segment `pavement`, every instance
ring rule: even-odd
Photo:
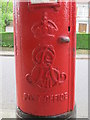
[[[14,56],[14,52],[12,51],[0,51],[0,56]]]
[[[12,51],[0,51],[0,56],[14,56],[14,52]],[[90,59],[90,54],[77,54],[76,57],[76,59]]]
[[[0,55],[0,80],[1,78],[0,85],[0,118],[15,118],[16,101],[16,95],[15,97],[16,93],[15,90],[16,88],[15,83],[16,85],[15,78],[15,63],[14,52],[8,52],[4,51],[3,53],[1,50]],[[90,61],[90,59],[89,55],[83,55],[85,54],[81,55],[79,54],[78,56],[77,54],[76,61],[76,97],[77,113],[77,117],[80,118],[88,118],[88,61]]]

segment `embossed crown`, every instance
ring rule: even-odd
[[[50,37],[54,37],[55,36],[55,32],[58,31],[58,27],[56,25],[52,20],[48,20],[47,13],[45,13],[41,21],[41,23],[38,23],[32,26],[31,30],[33,33],[35,38],[42,38],[46,36]]]

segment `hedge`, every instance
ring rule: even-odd
[[[90,34],[77,34],[77,49],[90,49],[89,45],[90,35]]]
[[[0,37],[1,35],[0,40],[0,46],[7,47],[13,47],[14,46],[13,39],[13,33],[3,32],[4,33],[0,33]]]
[[[88,45],[88,41],[90,38],[90,34],[77,34],[77,49],[90,49],[90,47]],[[13,47],[14,46],[13,41],[13,33],[9,33],[5,32],[4,33],[0,33],[0,36],[2,36],[2,40],[1,38],[0,41],[3,41],[1,43],[3,44],[0,44],[0,46],[9,47]]]

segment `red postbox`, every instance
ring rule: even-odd
[[[76,3],[74,2],[69,1],[69,0],[65,2],[58,1],[56,2],[52,1],[54,2],[40,3],[33,3],[29,1],[19,2],[15,2],[14,0],[14,34],[15,55],[16,61],[16,77],[17,99],[17,116],[20,118],[55,118],[67,118],[72,117],[72,115],[75,111],[75,65],[76,43]]]

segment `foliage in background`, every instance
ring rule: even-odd
[[[13,33],[3,32],[4,33],[0,33],[1,36],[2,34],[2,44],[0,46],[7,47],[13,47],[14,46],[13,43],[14,45],[13,40]]]
[[[89,49],[90,51],[89,42],[90,38],[90,34],[77,34],[77,49]]]
[[[89,49],[90,51],[89,42],[90,38],[90,34],[77,34],[77,49]],[[0,46],[7,47],[13,47],[14,46],[13,39],[13,33],[12,33],[2,32],[4,33],[0,33],[1,36],[2,34],[2,45]]]
[[[13,20],[13,4],[12,0],[6,0],[8,1],[0,0],[0,32],[3,31],[5,31],[5,27],[9,25],[11,23],[9,22]]]

